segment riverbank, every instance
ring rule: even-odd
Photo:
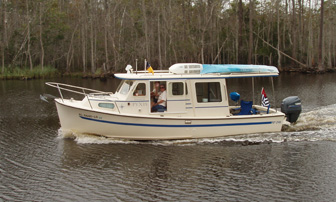
[[[326,69],[321,71],[316,68],[284,68],[279,72],[295,72],[307,74],[318,74],[331,73],[336,72],[336,68],[326,68]]]
[[[58,71],[56,68],[50,67],[45,67],[44,66],[43,71],[41,67],[36,67],[31,70],[27,68],[22,69],[20,68],[13,68],[8,71],[7,68],[3,74],[0,73],[0,80],[27,80],[36,79],[57,78],[61,77],[80,78],[88,78],[97,79],[97,78],[101,79],[113,77],[115,75],[112,73],[102,73],[102,72],[98,70],[94,73],[73,72],[71,73]]]
[[[61,72],[60,74],[59,71],[53,67],[47,66],[42,69],[41,67],[37,66],[32,69],[26,68],[21,68],[17,67],[11,68],[5,68],[5,71],[1,74],[0,72],[0,79],[3,80],[26,80],[33,79],[48,78],[57,77],[61,76]]]
[[[14,68],[9,71],[5,71],[4,74],[0,74],[0,80],[24,80],[53,78],[66,77],[74,78],[95,79],[103,79],[110,78],[114,77],[114,73],[110,72],[102,73],[103,72],[98,70],[94,73],[74,72],[71,73],[67,72],[63,72],[63,73],[52,67],[47,67],[43,68],[43,71],[40,67],[36,67],[32,70],[28,69]],[[332,73],[336,72],[336,68],[328,68],[323,71],[318,70],[314,68],[284,68],[279,72],[294,72],[306,74],[317,74]]]

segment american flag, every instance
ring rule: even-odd
[[[268,107],[270,104],[266,94],[264,88],[262,88],[261,95],[261,105],[265,107]]]

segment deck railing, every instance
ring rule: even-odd
[[[54,82],[46,82],[45,84],[52,87],[56,88],[58,91],[62,101],[64,104],[64,97],[62,91],[62,90],[65,91],[73,93],[82,95],[87,98],[88,101],[91,108],[92,110],[93,108],[89,98],[89,95],[107,95],[114,94],[111,92],[107,92],[91,89],[77,86],[66,84]]]

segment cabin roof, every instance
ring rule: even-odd
[[[177,80],[181,79],[185,80],[194,79],[217,79],[236,78],[259,77],[274,77],[279,75],[279,72],[277,68],[273,66],[259,65],[215,65],[192,63],[178,63],[171,66],[169,70],[163,71],[154,70],[154,73],[150,73],[146,71],[142,71],[134,72],[127,68],[127,73],[121,73],[115,74],[115,77],[120,79],[135,80]]]

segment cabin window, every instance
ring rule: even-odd
[[[99,103],[98,106],[102,108],[105,108],[114,109],[115,105],[112,103]]]
[[[197,101],[199,103],[216,102],[220,102],[222,101],[222,97],[221,93],[220,84],[219,82],[204,82],[200,83],[196,83],[196,87]]]
[[[122,82],[119,87],[117,91],[118,92],[121,94],[125,95],[128,94],[129,90],[130,91],[132,84],[133,86],[133,81],[129,80],[125,80],[127,81]]]
[[[134,96],[145,96],[146,94],[146,84],[144,83],[139,83],[133,93]]]
[[[175,82],[170,84],[171,86],[170,85],[171,94],[176,96],[180,95],[184,95],[184,86],[182,82]]]

